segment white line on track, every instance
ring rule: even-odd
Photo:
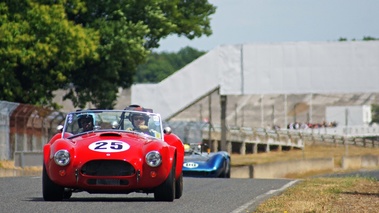
[[[276,190],[271,190],[262,195],[258,196],[249,202],[248,202],[231,212],[232,213],[238,213],[247,212],[245,211],[249,208],[248,207],[258,202],[261,202],[261,199],[271,195],[275,193],[281,192],[282,191],[286,189],[299,181],[300,180],[294,180],[286,184],[280,188]]]

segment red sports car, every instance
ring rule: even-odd
[[[57,201],[70,198],[72,193],[84,191],[91,193],[129,193],[133,192],[154,193],[155,200],[162,201],[172,201],[181,197],[183,189],[183,182],[182,169],[184,154],[183,142],[174,134],[172,134],[169,128],[163,129],[160,115],[153,112],[149,109],[134,106],[121,110],[85,110],[69,113],[66,118],[61,133],[56,134],[44,147],[43,172],[42,186],[44,201]]]

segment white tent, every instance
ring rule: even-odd
[[[222,46],[210,51],[193,62],[157,84],[136,84],[131,87],[131,103],[136,103],[146,106],[151,106],[162,115],[163,119],[168,119],[218,88],[220,95],[271,94],[355,93],[362,92],[362,93],[379,92],[379,41],[355,41],[351,42],[300,42],[232,45]]]

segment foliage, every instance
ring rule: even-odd
[[[363,38],[363,41],[368,41],[375,40],[379,40],[379,38],[369,37],[371,36],[367,36]]]
[[[55,105],[51,102],[53,97],[52,92],[60,88],[64,85],[70,82],[69,76],[71,71],[82,66],[85,60],[97,58],[96,50],[98,43],[98,34],[91,29],[85,29],[65,19],[65,11],[63,6],[58,4],[49,6],[38,4],[31,0],[21,2],[17,1],[10,1],[0,3],[0,38],[0,59],[2,63],[0,70],[0,99],[10,101],[40,105]]]
[[[68,17],[76,23],[86,27],[98,30],[101,36],[100,45],[97,51],[100,56],[100,60],[88,60],[83,67],[73,74],[72,79],[73,86],[66,98],[72,99],[75,106],[84,107],[85,103],[92,101],[97,108],[112,108],[117,97],[118,87],[126,88],[130,87],[133,81],[138,65],[144,63],[151,49],[159,47],[159,40],[171,34],[176,34],[185,36],[191,39],[205,35],[211,35],[209,16],[215,12],[215,8],[205,0],[188,1],[184,0],[133,0],[103,1],[83,0],[87,9],[76,14],[68,11]]]
[[[131,86],[138,65],[144,63],[151,50],[159,46],[159,40],[172,34],[176,34],[191,39],[205,35],[209,36],[212,32],[210,26],[210,15],[215,13],[216,8],[205,0],[188,1],[184,0],[120,0],[116,1],[100,0],[27,0],[25,1],[8,1],[0,3],[0,58],[3,63],[0,69],[0,99],[24,103],[46,105],[52,105],[52,92],[60,88],[70,90],[64,98],[72,100],[75,107],[85,107],[86,103],[91,102],[98,108],[113,108],[119,87],[127,88]]]
[[[379,40],[379,38],[376,38],[368,36],[364,36],[362,40],[364,41]],[[346,38],[341,37],[337,40],[340,41],[348,41],[348,39]],[[356,39],[352,39],[352,41],[356,41]]]
[[[147,62],[139,66],[136,73],[135,78],[135,82],[140,83],[156,83],[161,81],[191,62],[206,53],[203,51],[199,51],[190,47],[186,47],[181,49],[178,53],[170,53],[166,52],[160,53],[153,53],[148,56]]]

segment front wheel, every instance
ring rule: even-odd
[[[63,197],[64,199],[68,199],[71,198],[72,194],[72,191],[69,189],[64,189],[64,193]]]
[[[172,166],[170,173],[165,181],[159,186],[155,189],[154,193],[154,197],[156,201],[172,201],[174,200],[176,195],[175,188],[176,185],[175,180],[175,162]]]
[[[223,165],[223,170],[220,175],[219,177],[222,178],[230,178],[230,171],[231,173],[230,168],[231,170],[230,165],[230,161],[228,164],[227,160],[224,160]]]
[[[181,173],[179,177],[175,182],[175,199],[179,199],[182,195],[183,191],[183,173]]]
[[[43,199],[46,201],[59,201],[63,200],[64,194],[64,187],[60,186],[59,185],[54,183],[49,177],[47,173],[45,165],[43,165],[42,183]]]

